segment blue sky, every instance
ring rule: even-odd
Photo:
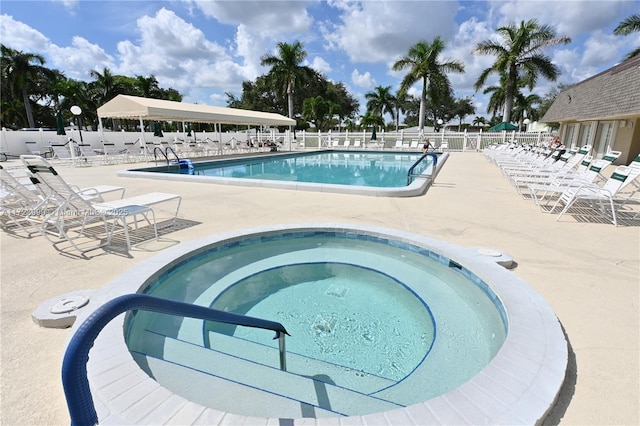
[[[493,36],[498,26],[533,18],[556,29],[557,33],[571,37],[573,43],[549,49],[545,52],[560,67],[562,74],[555,84],[542,79],[535,92],[542,95],[559,83],[576,83],[612,66],[634,47],[640,45],[640,34],[623,37],[612,36],[612,29],[631,14],[640,13],[640,0],[574,1],[570,0],[460,1],[445,0],[295,1],[244,0],[224,1],[201,0],[137,1],[52,0],[48,1],[4,0],[0,3],[0,41],[13,49],[42,54],[48,67],[62,70],[70,79],[91,80],[89,71],[109,68],[113,74],[155,76],[163,88],[172,87],[183,93],[185,102],[226,105],[226,91],[240,97],[242,81],[254,79],[268,70],[259,64],[265,53],[274,53],[276,43],[300,40],[308,53],[307,64],[334,81],[343,82],[365,108],[364,95],[376,86],[390,86],[395,93],[404,74],[391,71],[391,65],[419,40],[432,41],[438,34],[448,45],[441,59],[456,59],[465,63],[466,73],[449,75],[457,97],[471,96],[479,114],[486,117],[486,96],[475,92],[473,86],[481,71],[491,65],[494,57],[471,55],[476,44]],[[411,92],[417,95],[421,87],[415,86]]]

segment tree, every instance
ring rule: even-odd
[[[305,99],[303,105],[303,118],[307,121],[313,123],[317,130],[323,131],[327,130],[324,124],[326,121],[329,111],[328,103],[320,96],[313,97]]]
[[[538,95],[533,93],[526,96],[519,94],[515,99],[512,115],[513,120],[518,122],[520,127],[522,127],[524,120],[528,118],[532,121],[537,121],[539,118],[538,108],[535,106],[541,104],[542,98]]]
[[[496,62],[480,74],[475,85],[476,91],[484,86],[489,75],[496,73],[500,76],[505,75],[506,79],[504,90],[505,96],[503,121],[509,122],[519,79],[524,79],[527,83],[529,90],[533,90],[540,74],[551,81],[555,81],[560,71],[542,51],[546,47],[568,43],[572,40],[566,36],[557,36],[554,30],[550,26],[538,24],[536,20],[521,21],[519,27],[512,23],[506,26],[500,27],[496,30],[502,39],[502,43],[490,39],[479,43],[474,49],[473,53],[484,55],[496,55]]]
[[[376,86],[372,92],[368,92],[364,95],[367,102],[367,111],[382,118],[386,112],[391,116],[392,119],[395,119],[395,101],[394,96],[390,93],[391,89],[391,86]]]
[[[626,36],[634,32],[640,32],[640,14],[632,15],[624,20],[614,29],[613,34],[616,35],[622,35]],[[625,59],[629,59],[638,55],[640,55],[640,47],[637,48],[628,53],[625,57]]]
[[[264,55],[261,59],[261,65],[271,67],[269,74],[269,79],[278,87],[282,88],[287,93],[288,117],[293,119],[294,92],[300,86],[315,73],[312,69],[301,65],[308,53],[303,49],[303,45],[299,40],[291,44],[281,42],[277,44],[278,55]]]
[[[360,122],[361,126],[365,128],[369,127],[384,126],[384,122],[383,118],[379,115],[373,114],[371,112],[367,111],[361,118]]]
[[[407,112],[410,107],[411,103],[412,96],[408,95],[406,92],[398,91],[394,97],[395,117],[395,131],[397,132],[399,128],[400,115]]]
[[[420,100],[419,127],[421,130],[424,128],[427,93],[429,93],[432,101],[442,95],[443,93],[451,91],[450,84],[448,79],[445,73],[451,72],[464,73],[464,66],[461,61],[451,60],[439,61],[439,57],[446,45],[438,35],[431,44],[424,40],[420,41],[409,49],[408,54],[394,63],[392,69],[398,71],[409,69],[408,73],[403,79],[401,83],[401,92],[405,92],[414,84],[420,80],[422,83],[422,90]]]
[[[7,88],[12,96],[21,95],[29,128],[36,128],[29,90],[35,86],[40,78],[44,75],[48,75],[49,70],[43,67],[45,60],[42,55],[18,51],[2,45],[0,46],[1,54],[1,71],[2,79],[7,81]]]
[[[134,85],[136,91],[140,96],[148,98],[156,98],[159,94],[160,90],[158,82],[154,75],[147,77],[136,75]]]
[[[462,122],[466,116],[470,115],[475,113],[475,108],[473,104],[469,98],[457,99],[454,104],[454,108],[453,117],[458,117],[459,119],[458,131],[461,131],[462,126]]]

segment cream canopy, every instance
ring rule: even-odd
[[[291,126],[297,124],[294,120],[278,114],[231,108],[212,106],[146,98],[127,95],[118,95],[97,109],[99,119],[106,118],[121,118],[147,120],[193,122],[227,124],[250,125]]]

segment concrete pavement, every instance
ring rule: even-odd
[[[56,167],[66,180],[84,187],[101,184],[126,186],[127,197],[157,191],[181,194],[183,198],[179,216],[184,226],[163,236],[159,242],[139,244],[127,255],[100,250],[88,253],[88,260],[60,255],[42,235],[26,239],[0,233],[1,369],[1,390],[0,423],[4,425],[35,425],[68,424],[69,420],[61,384],[60,371],[68,330],[40,328],[31,321],[31,314],[45,301],[71,291],[100,288],[137,263],[170,246],[227,230],[249,228],[264,225],[303,222],[342,222],[381,226],[414,232],[463,246],[494,248],[511,254],[519,265],[513,271],[541,294],[553,308],[566,332],[571,350],[570,371],[557,408],[548,420],[548,424],[586,425],[619,424],[632,425],[640,423],[639,347],[640,325],[638,306],[640,299],[640,226],[618,226],[601,223],[579,223],[568,214],[558,223],[555,216],[544,214],[530,201],[521,199],[499,171],[479,153],[453,153],[425,196],[406,198],[383,198],[338,194],[137,179],[118,177],[114,173],[127,165],[88,167]],[[13,159],[6,166],[19,164]]]

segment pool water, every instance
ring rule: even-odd
[[[417,403],[443,394],[466,382],[488,364],[506,339],[506,315],[499,301],[485,283],[468,279],[458,268],[445,265],[431,251],[408,244],[338,232],[311,232],[243,239],[222,244],[190,256],[167,270],[147,285],[144,291],[155,296],[179,300],[281,322],[292,335],[287,338],[288,372],[320,381],[401,407]],[[264,330],[228,326],[139,311],[128,324],[127,343],[133,353],[201,366],[202,351],[227,352],[234,358],[246,359],[257,365],[277,365],[277,342],[272,340],[273,334]],[[225,411],[238,413],[237,398],[225,405],[198,391],[192,383],[179,383],[179,377],[164,372],[162,365],[136,358],[144,370],[157,379],[171,377],[161,385],[200,404]],[[353,415],[381,411],[379,407],[365,402],[339,415]],[[238,414],[257,416],[265,415],[251,410],[261,404],[253,404]],[[183,343],[193,347],[193,355],[182,347]]]
[[[338,365],[342,365],[391,380],[400,380],[411,372],[427,355],[435,338],[434,321],[427,307],[412,292],[392,278],[375,270],[348,264],[330,262],[288,265],[271,269],[248,277],[224,291],[212,304],[213,308],[261,318],[270,318],[287,325],[287,331],[296,338],[288,339],[287,351]],[[259,330],[208,322],[209,330],[257,342],[264,341]]]
[[[210,162],[193,162],[194,170],[161,167],[145,171],[168,173],[187,173],[196,175],[217,177],[284,181],[374,187],[407,187],[407,175],[410,168],[423,155],[419,153],[367,152],[330,152],[324,152],[277,156],[254,156],[250,158]],[[426,172],[432,168],[432,158],[427,156],[414,170],[415,175]]]

